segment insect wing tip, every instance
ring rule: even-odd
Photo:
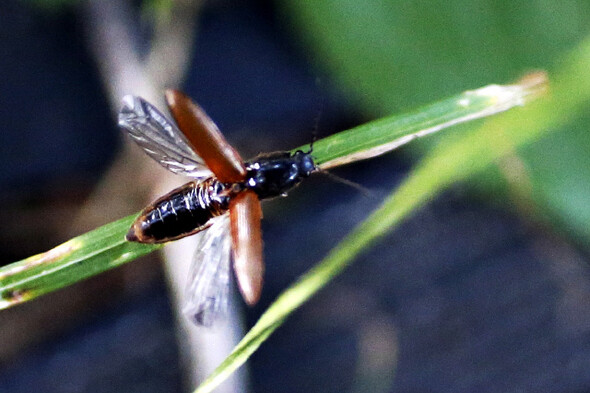
[[[135,107],[136,97],[132,95],[125,95],[122,99],[123,108],[121,109],[132,109]]]
[[[242,281],[239,286],[240,292],[244,301],[247,305],[251,307],[257,304],[260,298],[262,289],[262,282],[255,283],[258,285],[250,285],[250,283],[246,283]]]
[[[219,321],[225,319],[227,312],[227,310],[214,304],[215,301],[211,299],[211,301],[200,304],[196,309],[194,304],[186,304],[182,311],[185,316],[195,325],[209,328]]]
[[[141,106],[141,98],[131,95],[125,95],[122,100],[122,106],[119,112],[118,117],[118,125],[123,128],[128,129],[133,128],[132,124],[135,118],[143,112],[139,109]]]
[[[184,94],[176,90],[172,89],[166,89],[165,92],[165,98],[168,105],[168,106],[172,107],[176,105],[176,101],[180,98],[185,97]]]
[[[121,115],[125,115],[131,113],[135,113],[140,105],[141,101],[141,98],[133,95],[125,95],[122,99],[122,105],[121,109],[119,113],[119,117],[121,117]]]

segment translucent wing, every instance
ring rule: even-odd
[[[185,295],[185,303],[182,312],[195,323],[199,325],[209,326],[217,319],[227,313],[228,304],[230,273],[230,257],[231,247],[229,224],[229,214],[224,215],[213,219],[213,223],[208,229],[198,233],[198,245],[189,274]]]
[[[204,179],[212,174],[203,161],[192,149],[179,129],[152,105],[140,97],[128,95],[123,98],[123,106],[119,114],[118,123],[148,155],[164,167],[172,172],[189,176],[199,179]]]

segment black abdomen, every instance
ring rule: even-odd
[[[148,206],[136,220],[127,235],[127,240],[145,243],[159,243],[177,239],[196,233],[208,227],[209,220],[226,212],[229,204],[229,197],[224,194],[225,187],[214,178],[210,178],[200,183],[190,182],[174,190],[155,201],[152,205]]]

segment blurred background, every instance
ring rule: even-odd
[[[416,2],[390,0],[254,1],[220,0],[145,1],[5,0],[0,9],[0,258],[3,265],[46,250],[74,236],[141,210],[149,201],[181,182],[153,163],[116,128],[116,116],[123,94],[139,94],[163,108],[161,92],[167,87],[180,88],[202,105],[245,158],[265,151],[288,150],[310,142],[315,131],[319,138],[387,114],[402,112],[489,83],[508,83],[535,69],[553,70],[590,31],[590,2],[584,1],[431,0]],[[243,371],[218,391],[259,392],[580,392],[590,390],[590,278],[588,266],[590,203],[590,118],[586,116],[517,152],[469,183],[457,185],[413,216],[297,312],[255,353]],[[179,266],[188,266],[194,249],[189,241],[166,246],[164,269],[158,253],[21,306],[0,312],[0,392],[189,392],[224,356],[278,294],[322,257],[396,187],[427,148],[445,133],[379,158],[336,169],[332,172],[371,190],[370,196],[320,175],[311,178],[287,197],[265,203],[263,226],[267,268],[261,304],[249,310],[236,301],[236,320],[220,333],[190,328],[176,310],[184,282]]]

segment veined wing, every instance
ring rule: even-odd
[[[198,179],[203,179],[212,175],[202,159],[194,152],[177,126],[169,120],[152,105],[140,97],[128,95],[123,98],[123,106],[119,114],[118,123],[148,155],[164,167],[172,172],[192,177]]]
[[[210,326],[217,319],[227,314],[229,293],[231,245],[228,213],[213,219],[213,224],[207,229],[198,233],[198,244],[190,270],[185,295],[185,300],[182,312],[197,325]]]

